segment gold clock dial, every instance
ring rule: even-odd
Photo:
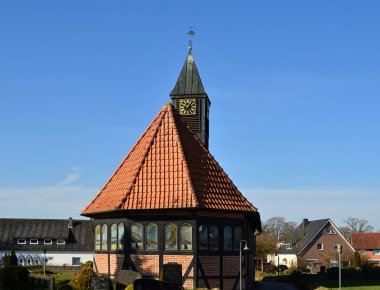
[[[194,99],[182,99],[184,100],[180,100],[179,107],[179,113],[182,115],[195,115],[196,113],[196,100]]]

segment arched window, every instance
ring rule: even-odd
[[[224,250],[229,251],[233,250],[232,249],[232,228],[229,226],[225,226],[224,229]]]
[[[147,250],[157,250],[158,246],[157,229],[157,225],[152,223],[151,224],[147,224],[145,229],[146,245],[145,243],[146,249]]]
[[[99,225],[98,224],[95,228],[95,250],[98,250],[98,252],[101,248],[101,226]]]
[[[165,250],[177,250],[177,229],[176,225],[172,224],[167,224],[165,227],[164,240],[165,238]]]
[[[118,249],[121,250],[123,249],[124,245],[124,224],[122,223],[121,222],[118,226]]]
[[[192,226],[188,224],[185,224],[181,226],[180,231],[180,250],[192,250]]]
[[[141,224],[135,223],[131,225],[131,248],[134,249],[138,249],[142,250],[143,248],[143,227]]]
[[[116,224],[112,224],[111,227],[111,250],[113,251],[117,250],[117,226]]]
[[[218,227],[216,226],[212,226],[210,227],[209,240],[209,249],[212,250],[218,250],[219,248],[219,242]]]
[[[105,223],[102,227],[101,232],[102,232],[101,237],[101,250],[106,251],[108,249],[107,232],[107,226]]]
[[[200,226],[199,227],[199,249],[202,250],[208,250],[208,227],[206,225],[202,225]]]
[[[242,239],[242,231],[241,227],[235,227],[234,230],[233,245],[233,249],[235,250],[239,250],[240,246],[240,242]]]

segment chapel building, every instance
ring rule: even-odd
[[[100,191],[80,214],[93,219],[95,231],[94,242],[94,260],[96,269],[101,273],[116,275],[121,269],[128,269],[140,272],[144,277],[159,278],[166,263],[179,263],[182,268],[182,285],[186,288],[206,287],[228,290],[239,289],[240,250],[245,246],[245,240],[250,250],[243,252],[242,273],[244,290],[252,284],[254,277],[254,263],[255,235],[262,230],[259,212],[241,193],[208,150],[209,138],[209,108],[211,103],[204,88],[190,49],[176,84],[170,95],[172,101],[163,107]]]

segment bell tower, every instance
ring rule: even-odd
[[[211,103],[206,92],[205,91],[201,81],[199,73],[192,54],[192,50],[191,39],[189,45],[189,52],[186,59],[174,88],[171,92],[170,95],[173,105],[183,119],[189,126],[203,144],[208,150],[209,138],[209,108]],[[194,35],[194,33],[190,28],[190,36]]]

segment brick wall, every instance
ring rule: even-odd
[[[122,254],[111,254],[110,257],[110,273],[112,276],[116,275],[122,270],[122,266],[124,259],[124,255]]]
[[[199,256],[204,272],[205,272],[206,276],[220,276],[220,257],[218,256]],[[198,275],[201,275],[200,271]]]
[[[157,255],[131,255],[131,258],[135,265],[139,273],[147,275],[151,275],[157,278],[159,277],[159,256]]]
[[[94,261],[95,261],[98,272],[101,273],[107,274],[108,272],[108,255],[106,254],[95,254],[94,257]]]
[[[235,276],[239,274],[239,264],[240,260],[239,256],[226,256],[224,257],[223,258],[223,275],[226,276]]]

